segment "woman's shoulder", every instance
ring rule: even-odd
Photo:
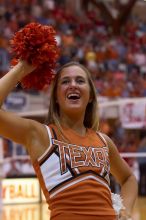
[[[100,131],[95,132],[101,137],[102,137],[102,138],[106,144],[107,146],[111,147],[115,147],[114,141],[106,134]]]

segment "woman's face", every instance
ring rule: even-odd
[[[62,70],[60,77],[58,81],[57,92],[57,102],[59,105],[59,107],[60,115],[65,114],[82,114],[84,115],[86,108],[86,107],[90,100],[90,88],[87,76],[83,69],[77,66],[69,66],[71,67],[67,67]]]

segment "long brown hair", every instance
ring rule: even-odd
[[[87,128],[91,128],[96,131],[98,128],[99,123],[98,108],[97,97],[96,90],[94,85],[90,74],[86,67],[85,67],[81,64],[77,62],[69,62],[61,67],[57,72],[54,78],[51,86],[50,95],[50,100],[48,116],[47,123],[50,124],[54,124],[58,127],[61,128],[60,122],[59,111],[59,106],[57,102],[56,101],[56,92],[59,78],[60,78],[61,73],[65,67],[66,68],[72,66],[77,66],[79,67],[86,73],[90,88],[90,95],[92,99],[90,103],[87,104],[84,120],[84,126]]]

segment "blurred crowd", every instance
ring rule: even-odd
[[[146,97],[146,23],[136,16],[130,15],[128,20],[122,28],[119,35],[113,36],[111,28],[101,14],[100,10],[94,10],[76,15],[71,10],[67,10],[62,1],[52,0],[1,0],[0,3],[0,76],[6,73],[10,67],[11,53],[10,41],[15,33],[16,32],[27,24],[34,21],[46,25],[52,25],[56,31],[56,40],[61,50],[61,54],[57,65],[62,65],[71,60],[78,61],[86,66],[91,73],[95,84],[98,95],[112,98],[125,97]],[[141,136],[143,131],[136,131],[136,130],[128,132],[121,127],[119,120],[110,123],[103,119],[100,124],[100,129],[112,137],[112,138],[118,147],[120,152],[134,152],[142,146],[146,147],[146,141],[144,142],[145,135]],[[5,150],[6,157],[12,155],[7,155],[11,152],[8,148],[10,148],[10,144],[6,143]],[[126,159],[129,164],[134,167],[135,162],[135,158]],[[142,193],[146,195],[146,190]]]
[[[57,32],[56,37],[58,44],[61,49],[61,54],[58,63],[61,65],[71,60],[75,60],[80,62],[87,66],[87,67],[91,72],[96,86],[97,92],[100,96],[117,97],[146,97],[146,23],[135,16],[130,15],[128,21],[126,22],[119,35],[113,36],[111,28],[101,14],[100,10],[92,10],[85,14],[83,11],[80,15],[73,14],[71,10],[67,10],[63,4],[59,3],[64,1],[46,0],[41,1],[37,0],[1,0],[0,4],[0,74],[2,75],[7,72],[10,66],[11,55],[10,50],[10,42],[15,32],[28,23],[34,21],[47,25],[53,25]]]

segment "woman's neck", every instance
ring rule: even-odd
[[[86,129],[84,125],[83,120],[82,118],[78,119],[72,119],[66,116],[67,117],[61,117],[61,121],[59,122],[61,122],[61,126],[67,128],[69,128],[73,130],[79,134],[79,135],[84,136],[86,133]]]

